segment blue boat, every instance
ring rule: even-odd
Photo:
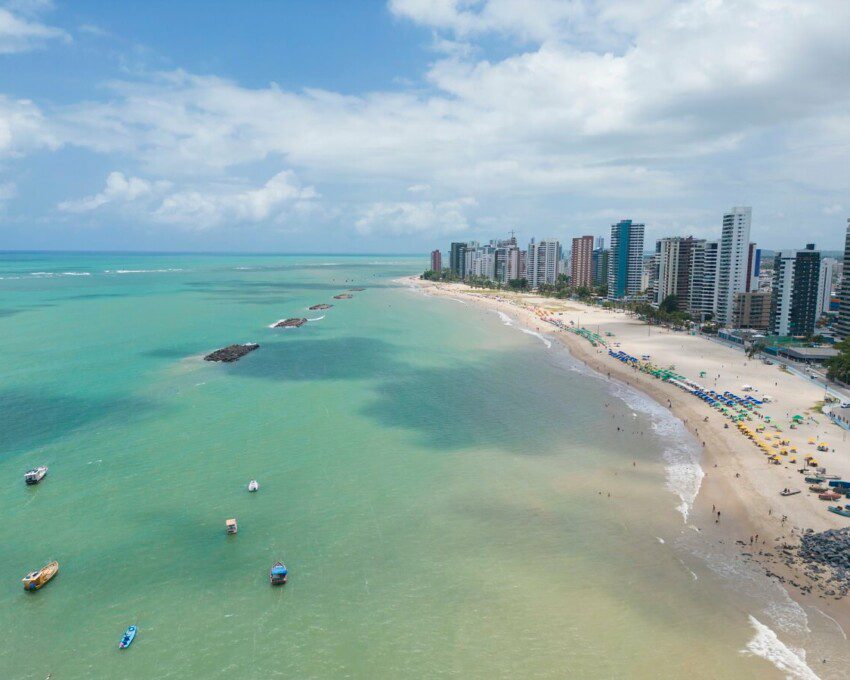
[[[831,512],[845,517],[850,517],[850,509],[844,508],[839,507],[841,506],[830,506],[826,509]]]
[[[288,576],[288,571],[285,565],[281,562],[277,562],[272,567],[269,574],[270,581],[272,585],[282,585],[286,584]]]
[[[128,628],[119,644],[119,649],[124,649],[128,648],[133,641],[136,635],[137,631],[137,627],[134,625]]]

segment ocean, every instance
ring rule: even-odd
[[[0,667],[1,678],[782,678],[845,677],[835,625],[808,615],[771,583],[739,562],[730,546],[711,544],[688,522],[700,479],[699,448],[681,424],[648,398],[583,369],[545,335],[463,301],[432,298],[396,280],[426,268],[426,258],[391,256],[308,256],[0,253],[0,501],[4,537],[0,558]],[[231,343],[259,342],[261,348],[233,364],[205,363],[203,354]],[[59,575],[39,592],[24,593],[19,578],[55,558],[62,565]],[[278,559],[288,564],[291,581],[283,588],[270,587],[267,570]],[[39,464],[51,469],[39,486],[25,487],[22,473]],[[273,329],[268,326],[290,315],[311,319],[299,329]],[[123,631],[134,623],[140,632],[129,650],[117,649]],[[239,534],[226,536],[224,522],[237,518]],[[249,495],[245,485],[255,477],[261,490]],[[318,302],[334,305],[326,311],[307,311]],[[332,297],[360,286],[349,300]]]

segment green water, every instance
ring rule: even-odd
[[[767,659],[741,651],[754,636],[750,613],[769,626],[764,599],[746,599],[692,542],[668,485],[662,453],[672,437],[689,446],[683,433],[659,430],[656,416],[625,404],[605,381],[576,371],[567,357],[488,313],[453,301],[428,298],[392,281],[425,268],[424,259],[392,257],[0,254],[0,410],[0,505],[4,515],[0,559],[0,678],[485,678],[711,678],[784,676]],[[232,366],[202,362],[203,353],[229,343],[258,341],[262,348]],[[24,593],[19,577],[53,558],[62,563],[59,576],[38,593]],[[267,569],[282,558],[292,573],[286,588],[270,588]],[[290,316],[325,317],[294,330],[272,330],[267,325]],[[25,487],[22,472],[39,463],[51,467],[38,487]],[[130,623],[140,627],[132,648],[119,652],[117,642]],[[238,518],[239,535],[225,536],[224,520]],[[333,294],[364,285],[350,300],[332,300]],[[308,313],[307,305],[333,302],[331,310]],[[261,482],[258,494],[245,492],[252,477]]]

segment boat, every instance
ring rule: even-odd
[[[823,478],[819,477],[806,477],[805,476],[804,481],[811,484],[821,484],[824,480]]]
[[[276,562],[271,569],[269,573],[270,583],[273,585],[282,585],[286,584],[288,577],[288,571],[285,565],[281,562]]]
[[[237,522],[235,518],[231,518],[226,520],[226,534],[236,534],[238,530]]]
[[[135,625],[131,625],[126,631],[119,644],[119,649],[124,649],[128,648],[133,641],[135,637],[137,632],[137,628]]]
[[[817,496],[820,500],[829,501],[836,501],[841,498],[841,494],[833,492],[829,492],[821,493]]]
[[[28,573],[22,580],[24,589],[28,591],[37,590],[42,587],[55,576],[59,569],[59,562],[53,561],[38,570]]]
[[[259,489],[259,485],[257,481],[258,480],[251,480],[248,485],[248,488],[247,486],[249,492],[255,492]]]
[[[787,489],[788,488],[781,490],[780,495],[785,496],[791,496],[796,494],[800,494],[802,492],[799,490],[795,490]]]
[[[839,506],[830,506],[826,509],[831,512],[845,517],[850,517],[850,509],[842,508]]]
[[[48,466],[40,466],[30,470],[25,473],[25,481],[27,485],[34,485],[39,483],[46,475],[48,471]]]
[[[816,493],[825,493],[827,490],[827,488],[819,485],[812,485],[808,487],[810,491]]]

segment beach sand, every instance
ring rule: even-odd
[[[850,520],[827,512],[828,502],[819,500],[799,472],[805,455],[814,455],[828,473],[850,479],[850,443],[845,432],[818,409],[824,397],[824,389],[778,366],[747,358],[744,352],[705,338],[648,325],[626,313],[594,307],[573,301],[499,291],[483,291],[460,284],[438,283],[412,278],[403,280],[433,295],[460,298],[506,314],[527,329],[539,332],[565,346],[574,357],[605,376],[629,384],[672,410],[703,446],[702,466],[706,475],[686,522],[720,542],[742,541],[740,549],[781,582],[796,602],[814,607],[834,618],[845,631],[850,630],[850,601],[826,595],[803,571],[802,565],[787,565],[776,556],[782,543],[797,544],[799,535],[808,528],[817,532],[850,525]],[[797,448],[797,464],[789,463],[784,455],[780,466],[766,463],[766,455],[732,425],[717,411],[685,391],[632,368],[609,356],[606,348],[592,346],[587,340],[573,333],[561,331],[539,317],[537,310],[597,333],[633,356],[649,355],[658,366],[674,366],[676,372],[719,392],[729,390],[743,397],[742,385],[752,385],[757,398],[769,394],[774,400],[761,408],[782,430],[782,436]],[[830,451],[820,453],[808,440],[828,442]],[[798,413],[806,420],[792,431],[789,418]],[[778,493],[786,487],[803,491],[785,498]],[[757,535],[759,540],[751,545],[749,537]],[[719,523],[714,509],[721,510]]]

